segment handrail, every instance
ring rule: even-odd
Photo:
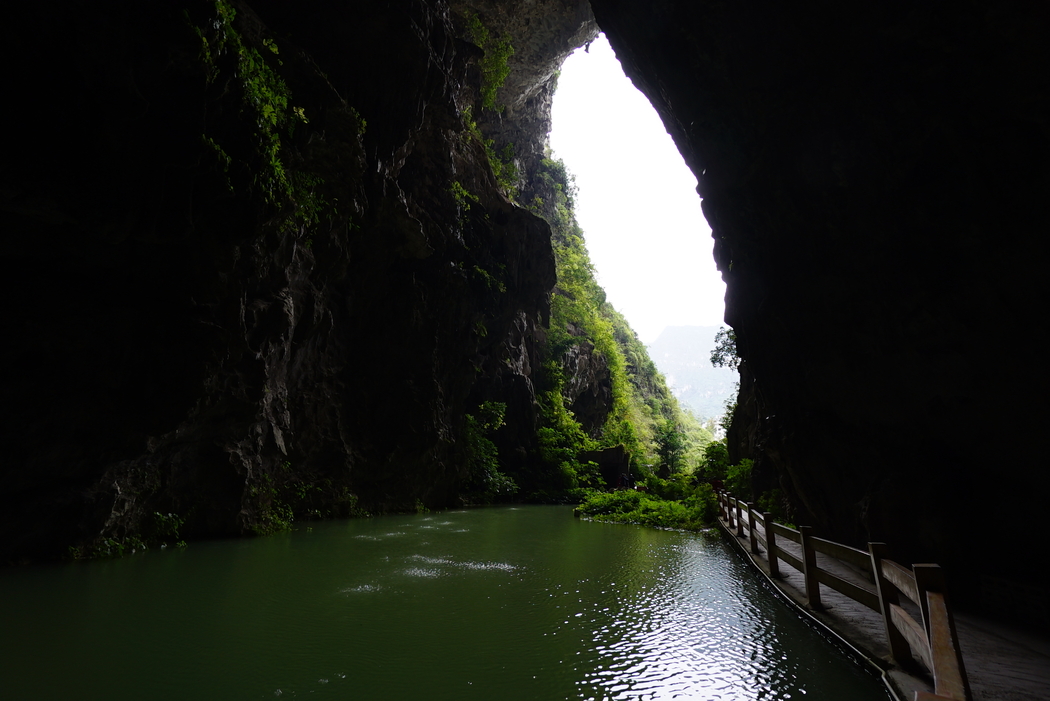
[[[812,537],[812,543],[815,550],[862,569],[872,582],[873,580],[871,573],[871,560],[868,552],[832,541],[816,537]]]
[[[797,543],[801,543],[801,533],[797,530],[791,528],[775,522],[772,525],[773,530],[777,535],[781,535]]]
[[[843,544],[813,536],[810,527],[803,526],[796,530],[775,522],[769,512],[759,512],[753,503],[745,503],[722,490],[718,494],[719,515],[729,531],[741,538],[748,537],[752,554],[760,554],[759,543],[765,546],[771,578],[779,577],[779,559],[803,574],[808,607],[821,610],[820,588],[822,584],[882,614],[891,655],[899,664],[909,665],[917,658],[934,677],[934,693],[916,692],[914,701],[972,701],[952,613],[946,598],[943,572],[937,564],[916,564],[909,569],[889,559],[887,546],[882,543],[868,543],[868,552]],[[874,585],[874,591],[842,578],[818,565],[817,552],[859,569]],[[803,551],[801,558],[777,545],[778,535],[798,543]],[[921,621],[917,621],[899,604],[901,594],[918,606]]]
[[[882,565],[883,567],[882,576],[895,586],[900,593],[903,594],[914,603],[919,604],[921,598],[919,594],[914,575],[906,569],[892,560],[884,559]]]

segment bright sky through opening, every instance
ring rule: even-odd
[[[564,64],[553,103],[551,145],[555,157],[562,158],[577,182],[576,215],[599,279],[614,307],[623,314],[644,343],[652,343],[665,327],[678,325],[723,326],[725,286],[713,263],[711,231],[702,215],[695,180],[652,106],[624,74],[604,34],[592,43],[589,53],[578,49]]]

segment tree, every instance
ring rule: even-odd
[[[655,437],[657,454],[660,459],[658,474],[661,478],[666,478],[675,473],[680,471],[683,462],[686,449],[686,443],[684,435],[678,430],[678,426],[672,420],[667,420],[658,426]]]
[[[738,370],[741,360],[737,351],[736,338],[735,331],[721,326],[715,337],[715,348],[711,351],[710,360],[711,364],[715,367],[726,367],[734,370]]]
[[[703,477],[706,479],[725,479],[729,465],[729,456],[727,447],[724,441],[716,441],[711,443],[705,448],[702,465],[703,471]]]

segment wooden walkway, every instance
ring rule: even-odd
[[[752,553],[749,535],[738,536],[736,525],[718,519],[724,534],[748,558],[757,566],[777,589],[814,619],[837,635],[843,642],[883,671],[887,684],[900,701],[913,701],[933,692],[933,679],[917,664],[906,670],[893,663],[882,614],[826,586],[820,586],[821,609],[815,610],[809,605],[805,577],[785,559],[778,558],[778,576],[771,578],[767,549],[761,544],[759,554]],[[1050,638],[1040,638],[1001,623],[955,611],[954,622],[973,701],[1050,701]],[[869,591],[875,589],[868,572],[818,552],[816,556],[819,568]],[[801,545],[778,537],[776,546],[800,561],[804,558]],[[902,599],[902,607],[918,620],[922,620],[918,607]]]

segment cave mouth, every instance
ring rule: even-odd
[[[576,217],[584,231],[591,259],[610,302],[625,316],[644,343],[651,345],[668,326],[720,326],[724,312],[725,285],[714,263],[710,228],[703,216],[694,177],[650,102],[627,78],[604,33],[595,40],[566,58],[559,76],[552,106],[551,150],[554,157],[563,159],[577,186]]]
[[[506,392],[508,409],[532,416],[531,377],[554,277],[548,227],[501,198],[465,108],[501,149],[511,142],[524,164],[541,160],[546,137],[542,107],[563,57],[605,29],[632,80],[651,98],[699,182],[728,291],[727,312],[754,380],[740,400],[753,420],[742,445],[756,452],[756,474],[790,494],[805,521],[844,541],[900,543],[901,557],[967,567],[971,548],[1017,564],[1010,576],[1034,584],[1039,573],[1023,539],[1003,540],[978,516],[1021,495],[1050,493],[1041,442],[1047,421],[1045,345],[1038,331],[1048,284],[1047,45],[1039,18],[1021,4],[924,7],[903,13],[880,6],[689,3],[536,0],[508,13],[500,2],[283,3],[272,0],[186,3],[187,15],[156,3],[125,12],[58,0],[12,8],[2,48],[21,69],[11,76],[19,138],[9,142],[0,191],[8,306],[6,443],[0,513],[2,563],[159,526],[156,514],[186,513],[185,535],[224,535],[277,529],[283,515],[268,479],[311,512],[398,509],[453,500],[464,414],[484,392]],[[521,72],[504,87],[504,112],[480,110],[481,49],[453,25],[449,6],[483,14],[492,33],[513,35]],[[988,339],[1007,339],[1013,373],[990,370]],[[1038,529],[1037,510],[1023,510],[1015,531]],[[297,481],[322,486],[299,496]],[[641,186],[651,173],[623,177]]]

